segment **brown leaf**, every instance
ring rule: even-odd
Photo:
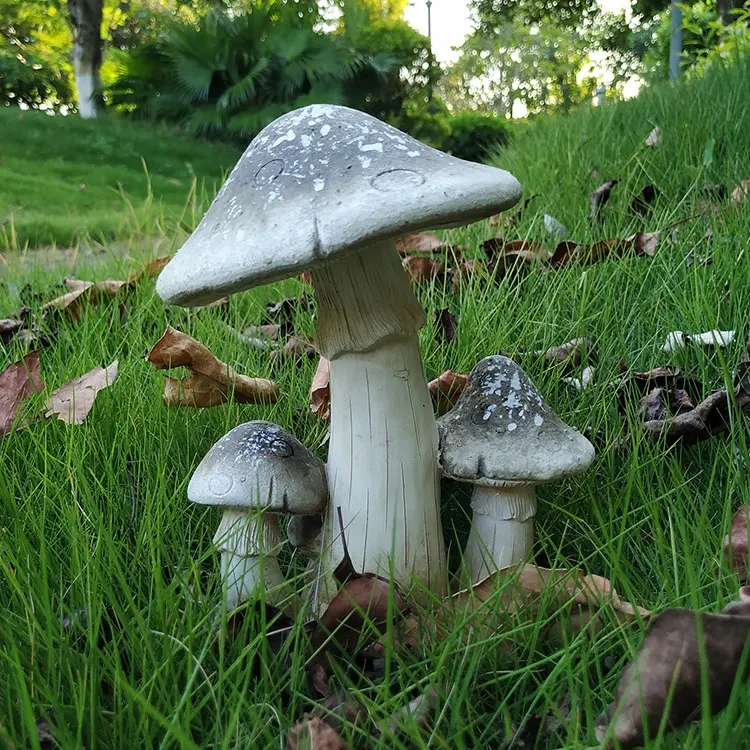
[[[271,359],[275,359],[280,356],[293,357],[298,359],[307,358],[314,358],[317,354],[316,348],[306,340],[296,336],[291,336],[282,348],[271,351],[269,355]]]
[[[466,385],[468,378],[468,373],[463,373],[459,374],[451,370],[447,370],[438,377],[428,383],[428,390],[431,396],[436,413],[442,413],[452,408]]]
[[[15,335],[17,333],[24,327],[24,321],[12,319],[0,319],[0,342],[4,345],[8,345]]]
[[[633,200],[630,207],[631,213],[639,216],[644,216],[650,212],[651,208],[659,193],[653,184],[647,184],[637,196]]]
[[[434,311],[434,322],[436,326],[436,337],[438,341],[452,342],[455,337],[458,321],[455,315],[453,315],[448,307]]]
[[[733,190],[731,196],[731,201],[736,207],[740,207],[747,203],[750,192],[750,178],[744,178]]]
[[[748,546],[748,526],[750,522],[750,505],[745,505],[740,507],[731,522],[730,531],[723,539],[723,548],[725,557],[741,580],[746,583],[750,580],[748,573],[750,569]]]
[[[91,288],[96,294],[91,295],[96,299],[107,296],[114,296],[125,287],[129,286],[130,282],[126,281],[109,279],[104,281],[92,282],[66,278],[64,282],[69,291],[73,293],[86,290]]]
[[[191,375],[179,381],[170,378],[166,378],[163,401],[166,406],[191,406],[205,408],[227,403],[231,391],[239,403],[274,403],[280,390],[275,382],[260,378],[253,378],[238,374],[228,365],[217,359],[208,348],[188,335],[168,326],[162,337],[153,347],[147,359],[157,370],[183,366],[193,371]]]
[[[402,265],[409,276],[411,283],[428,283],[444,277],[446,271],[445,264],[432,258],[423,256],[408,256],[403,258]]]
[[[92,282],[83,282],[84,285],[78,288],[74,291],[69,292],[54,299],[42,306],[41,310],[43,318],[48,318],[55,314],[63,314],[67,315],[76,322],[80,319],[81,311],[84,306],[91,303],[93,284]]]
[[[162,256],[149,261],[144,268],[130,276],[127,282],[135,282],[145,278],[153,278],[159,275],[161,272],[171,260],[171,256]]]
[[[312,381],[310,392],[310,401],[312,411],[319,417],[324,420],[328,420],[330,416],[330,361],[321,355],[317,368]]]
[[[40,374],[39,351],[32,351],[20,360],[11,364],[0,373],[0,436],[6,436],[10,434],[17,414],[22,404],[36,392],[43,390],[44,386]]]
[[[313,717],[293,726],[287,737],[286,750],[349,750],[349,746],[331,726],[321,718]]]
[[[662,129],[656,126],[648,135],[643,143],[648,147],[654,148],[658,146],[661,142],[662,138]]]
[[[439,252],[450,247],[440,239],[437,235],[430,233],[423,232],[408,234],[397,238],[395,242],[398,252],[402,257],[415,253],[432,253]]]
[[[638,256],[653,256],[659,240],[659,232],[638,232],[625,239],[607,239],[588,245],[567,241],[559,243],[549,260],[550,264],[556,268],[575,262],[585,265],[591,265],[605,260],[612,256],[622,257],[631,254]]]
[[[644,744],[646,734],[653,740],[662,726],[668,733],[701,717],[703,690],[707,688],[710,714],[720,712],[728,703],[750,634],[750,590],[742,589],[739,602],[732,602],[719,614],[698,613],[685,609],[668,609],[653,620],[634,658],[623,671],[615,692],[615,700],[596,721],[596,739],[607,742],[602,747],[613,748],[617,740],[619,748],[632,748]],[[744,678],[750,672],[746,664]]]
[[[594,349],[592,341],[587,338],[575,338],[559,346],[555,346],[551,347],[546,350],[539,350],[532,352],[532,356],[539,357],[543,357],[545,361],[551,365],[562,364],[566,365],[565,370],[568,371],[578,367],[584,362],[584,353],[587,359],[593,355]]]
[[[480,267],[480,262],[472,259],[461,260],[452,270],[451,275],[451,287],[454,292],[457,292],[460,288],[462,282],[474,275]]]
[[[53,392],[47,400],[46,405],[49,411],[44,415],[48,418],[56,415],[58,419],[68,424],[81,424],[85,419],[93,407],[96,396],[101,390],[112,385],[117,376],[118,368],[118,361],[116,360],[106,368],[97,367],[83,375],[70,381]]]
[[[590,193],[590,217],[592,220],[598,218],[601,210],[609,201],[612,188],[617,184],[618,180],[607,180],[595,190]]]
[[[511,272],[527,272],[534,263],[549,260],[551,255],[541,243],[525,240],[506,241],[501,237],[487,239],[483,244],[483,248],[490,262],[489,267],[490,273],[495,273],[498,279],[503,278]]]

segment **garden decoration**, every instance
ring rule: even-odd
[[[188,487],[188,499],[195,503],[218,506],[224,510],[220,524],[214,537],[214,543],[221,552],[221,569],[227,609],[232,609],[255,594],[262,587],[269,603],[278,604],[289,598],[289,591],[279,565],[277,556],[282,540],[276,514],[310,514],[324,510],[328,495],[324,463],[289,433],[273,423],[253,420],[235,427],[214,444],[193,474]]]
[[[445,552],[439,512],[438,435],[416,335],[426,319],[404,273],[394,239],[410,231],[466,225],[514,205],[522,190],[515,177],[500,169],[460,160],[429,147],[369,115],[340,106],[314,105],[290,112],[270,124],[252,141],[199,225],[159,277],[157,291],[168,304],[203,305],[230,293],[309,271],[317,299],[317,348],[331,363],[331,434],[327,468],[330,498],[324,522],[318,609],[322,609],[338,589],[331,575],[344,553],[335,509],[340,506],[354,566],[360,570],[393,575],[398,583],[408,586],[412,577],[438,592],[445,584]]]
[[[464,556],[464,564],[472,582],[476,583],[497,570],[523,560],[531,551],[533,544],[533,518],[536,512],[535,486],[585,471],[593,460],[595,451],[591,443],[575,429],[564,423],[544,400],[530,379],[514,361],[504,356],[494,355],[481,360],[471,371],[465,388],[452,410],[438,420],[441,462],[444,476],[475,485],[470,503],[473,511],[472,525]]]

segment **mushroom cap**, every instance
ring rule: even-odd
[[[240,509],[258,509],[274,513],[305,514],[319,513],[324,509],[329,495],[324,463],[294,437],[277,425],[266,421],[251,421],[235,427],[214,444],[196,469],[188,485],[188,499],[194,503]]]
[[[500,486],[516,484],[540,484],[585,471],[592,462],[595,452],[590,442],[575,429],[564,423],[544,400],[532,381],[514,361],[504,356],[494,355],[481,360],[470,373],[465,389],[453,409],[438,420],[441,460],[444,476],[485,486]]]
[[[156,291],[166,302],[191,306],[206,304],[230,293],[293,276],[319,264],[373,243],[421,229],[465,225],[515,205],[521,194],[521,186],[511,174],[500,169],[461,160],[429,147],[366,113],[340,106],[312,105],[287,113],[269,125],[252,141],[222,187],[200,224],[160,275]]]

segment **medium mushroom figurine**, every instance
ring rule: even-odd
[[[323,529],[319,609],[323,609],[338,589],[332,574],[344,553],[336,510],[340,506],[353,564],[358,570],[389,575],[405,588],[414,579],[439,592],[445,585],[445,554],[439,509],[438,433],[422,364],[417,333],[426,319],[409,283],[393,240],[411,231],[465,225],[509,208],[518,201],[522,188],[514,177],[503,170],[458,159],[427,146],[367,114],[341,106],[313,105],[286,114],[266,127],[250,144],[195,231],[162,272],[156,290],[167,303],[201,306],[228,294],[309,271],[317,300],[317,348],[331,363],[331,434],[327,468],[330,496]]]
[[[494,355],[481,360],[470,373],[464,390],[452,410],[438,420],[441,460],[443,475],[474,486],[471,502],[473,513],[471,530],[464,554],[464,567],[474,584],[497,570],[523,560],[531,551],[533,544],[533,518],[536,512],[535,486],[585,471],[592,462],[595,452],[591,443],[575,429],[564,423],[544,400],[530,379],[514,361],[504,356]]]
[[[290,593],[279,565],[277,555],[282,542],[277,514],[312,514],[325,509],[328,493],[324,463],[294,437],[276,424],[263,421],[251,421],[235,427],[214,444],[194,472],[188,487],[188,499],[195,503],[223,508],[223,516],[214,538],[215,545],[221,552],[221,571],[227,609],[232,609],[264,590],[267,602],[277,604],[288,599]]]

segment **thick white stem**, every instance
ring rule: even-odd
[[[514,564],[526,558],[533,548],[533,521],[536,510],[535,489],[533,485],[522,485],[499,487],[477,486],[472,496],[471,506],[473,511],[472,526],[464,554],[464,565],[472,584],[480,581],[497,570]]]
[[[312,273],[319,306],[318,345],[331,362],[331,432],[327,467],[330,501],[325,520],[317,597],[318,612],[323,610],[338,588],[330,575],[343,556],[337,508],[341,508],[346,539],[354,567],[359,571],[389,575],[391,568],[397,582],[407,588],[414,578],[433,591],[442,592],[445,581],[445,556],[439,508],[438,436],[435,419],[422,364],[416,332],[425,318],[409,285],[393,242],[371,247]]]
[[[280,568],[277,556],[282,540],[278,522],[274,515],[268,514],[254,516],[244,511],[231,509],[225,511],[214,538],[215,545],[221,552],[221,572],[226,608],[231,611],[245,601],[261,596],[265,590],[265,600],[271,604],[279,604],[288,600],[290,592]]]

